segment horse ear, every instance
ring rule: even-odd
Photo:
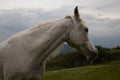
[[[77,19],[78,18],[80,17],[78,7],[77,5],[74,10],[74,15]]]

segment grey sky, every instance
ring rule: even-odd
[[[73,10],[76,5],[80,7],[79,8],[81,15],[82,18],[85,19],[87,24],[90,29],[90,37],[96,45],[101,45],[107,47],[111,47],[120,46],[120,35],[119,37],[120,31],[120,8],[119,10],[120,4],[120,0],[79,0],[66,0],[68,1],[62,0],[21,0],[0,0],[0,41],[2,41],[6,39],[17,32],[21,31],[41,22],[49,21],[50,20],[63,18],[66,15],[71,14],[69,15],[73,14]]]

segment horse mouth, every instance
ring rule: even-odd
[[[90,60],[91,61],[96,59],[98,55],[98,52],[94,52],[92,51],[88,54],[90,54],[88,60]]]
[[[98,55],[98,53],[96,52],[90,52],[90,55],[94,57],[97,57]]]

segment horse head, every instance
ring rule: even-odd
[[[74,10],[74,16],[71,17],[74,25],[72,29],[69,34],[69,39],[68,37],[67,43],[73,47],[79,50],[82,50],[87,56],[89,60],[91,60],[95,59],[98,53],[98,52],[96,48],[90,40],[88,35],[89,31],[88,27],[86,26],[85,21],[80,18],[80,14],[79,13],[78,8],[77,6]]]

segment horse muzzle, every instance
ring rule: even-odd
[[[98,55],[98,51],[96,47],[94,47],[90,52],[89,50],[89,55],[88,60],[92,61],[91,60],[93,61],[94,60],[96,59]]]
[[[90,54],[90,61],[92,59],[96,59],[98,55],[98,52],[96,51],[91,51]]]

